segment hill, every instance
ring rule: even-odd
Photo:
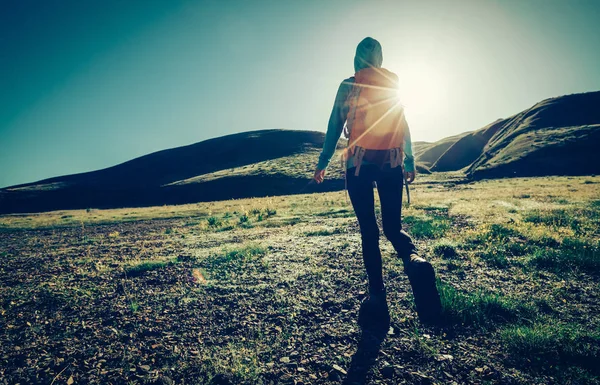
[[[512,117],[493,134],[480,155],[468,169],[468,175],[474,178],[484,178],[508,176],[575,175],[586,175],[600,172],[600,157],[597,150],[600,143],[600,92],[569,95],[546,100]]]
[[[434,149],[436,144],[441,148],[448,147],[436,160],[417,158],[419,160],[432,163],[431,172],[465,170],[468,176],[475,179],[521,176],[566,175],[588,175],[600,172],[600,158],[596,149],[600,143],[600,91],[562,96],[545,100],[507,119],[500,119],[480,129],[457,138],[448,138],[430,145]]]
[[[326,181],[319,185],[310,182],[324,142],[324,132],[271,129],[247,132],[220,137],[181,147],[160,151],[102,170],[52,178],[32,183],[8,187],[0,190],[0,213],[38,212],[64,209],[138,207],[256,197],[287,195],[301,193],[332,191],[344,189],[344,173],[339,160],[340,151],[346,144],[344,139],[339,140],[338,149],[328,168]],[[421,173],[430,173],[426,168],[418,164],[416,169]]]
[[[328,180],[320,186],[308,185],[324,140],[323,132],[271,129],[229,135],[204,141],[187,146],[160,151],[102,170],[47,179],[37,182],[0,189],[0,213],[15,212],[34,212],[61,209],[122,207],[132,207],[197,202],[256,196],[281,195],[301,192],[338,190],[343,188],[343,172],[338,162],[333,161],[328,171]]]
[[[469,134],[469,131],[461,134],[445,138],[433,143],[420,142],[416,142],[413,150],[416,161],[425,166],[430,167],[452,146],[460,139]]]
[[[324,141],[324,132],[271,129],[224,136],[181,147],[160,151],[102,170],[47,179],[37,182],[0,189],[0,213],[36,212],[63,209],[134,207],[222,200],[235,198],[258,197],[339,190],[344,189],[344,174],[337,154],[331,162],[325,182],[320,185],[311,183],[312,174]],[[600,144],[600,91],[548,99],[506,119],[499,119],[478,130],[448,137],[434,143],[414,142],[414,150],[418,173],[462,171],[472,179],[524,176],[565,175],[587,175],[600,173],[600,159],[597,148]],[[341,140],[339,145],[340,149],[346,144]]]

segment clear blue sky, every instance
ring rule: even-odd
[[[60,1],[0,0],[0,187],[56,176],[108,167],[148,153],[237,132],[267,128],[325,130],[333,99],[341,79],[352,75],[355,45],[367,35],[378,39],[383,45],[384,66],[398,73],[413,139],[431,141],[480,127],[500,117],[507,117],[549,97],[600,89],[600,1],[567,0],[341,1],[174,1],[64,0]]]

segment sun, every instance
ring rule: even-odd
[[[434,63],[423,60],[415,60],[413,61],[406,61],[394,71],[399,76],[399,84],[398,95],[401,103],[404,107],[411,131],[417,132],[424,127],[430,126],[433,121],[441,121],[444,115],[448,113],[447,109],[449,104],[447,91],[448,81],[448,75],[444,73],[443,67]]]

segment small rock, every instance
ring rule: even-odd
[[[331,366],[333,367],[332,368],[341,373],[345,375],[348,373],[345,370],[339,366],[335,364]]]
[[[280,357],[280,362],[285,363],[286,363],[286,364],[290,362],[290,358],[288,357],[282,357],[281,359]]]
[[[439,361],[451,361],[453,360],[453,356],[448,354],[441,354],[437,356],[436,355],[436,360]]]

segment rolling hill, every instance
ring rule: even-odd
[[[61,209],[134,207],[222,200],[236,198],[270,196],[344,189],[344,174],[337,156],[331,161],[325,182],[319,186],[310,182],[325,137],[323,132],[270,129],[235,134],[212,139],[186,146],[160,151],[102,170],[58,177],[0,189],[0,214],[47,211]],[[545,100],[524,111],[505,119],[499,119],[480,129],[449,137],[433,143],[415,142],[414,149],[418,173],[462,170],[467,177],[474,179],[519,176],[560,175],[583,175],[600,173],[600,157],[596,149],[600,144],[600,92],[562,96]],[[339,149],[345,145],[341,139]]]
[[[433,161],[429,158],[423,160],[433,163],[430,169],[434,172],[464,170],[468,176],[474,179],[520,176],[565,175],[586,175],[600,172],[600,157],[596,149],[600,144],[600,92],[587,93],[562,96],[545,100],[524,111],[505,119],[500,119],[480,129],[462,136],[453,142],[437,160]],[[447,139],[440,142],[446,145]]]
[[[272,129],[235,134],[211,139],[187,146],[160,151],[108,168],[96,171],[47,179],[37,182],[0,189],[0,213],[34,212],[61,209],[89,208],[132,207],[220,200],[253,196],[288,195],[301,192],[338,190],[344,187],[343,174],[339,162],[332,161],[328,171],[329,179],[321,185],[308,184],[324,141],[324,134],[320,132]]]

